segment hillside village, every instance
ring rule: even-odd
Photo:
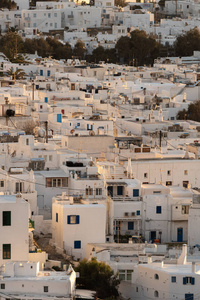
[[[108,61],[89,62],[78,55],[73,55],[69,58],[57,59],[48,55],[18,52],[19,48],[17,36],[23,39],[38,39],[53,36],[61,43],[69,43],[73,50],[78,42],[84,43],[85,51],[90,54],[100,46],[108,50],[114,49],[120,38],[130,36],[131,31],[144,30],[147,35],[154,34],[155,40],[167,49],[174,45],[178,37],[200,26],[199,11],[200,2],[192,1],[166,1],[163,8],[156,2],[127,3],[123,8],[111,1],[98,0],[89,5],[67,1],[38,2],[29,9],[29,0],[15,0],[16,4],[10,10],[5,8],[0,10],[0,40],[13,30],[16,35],[15,52],[13,59],[0,52],[0,300],[21,299],[25,300],[64,299],[95,299],[92,294],[76,290],[76,280],[80,275],[75,269],[84,257],[89,261],[95,259],[108,265],[120,281],[119,292],[121,299],[180,299],[191,300],[199,298],[200,268],[200,122],[198,100],[200,100],[200,49],[193,49],[193,54],[186,56],[161,56],[154,59],[152,65],[139,66],[135,59],[129,64],[112,63]],[[159,22],[154,20],[158,13],[163,15]]]

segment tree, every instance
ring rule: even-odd
[[[103,262],[97,262],[97,260],[93,258],[92,259],[90,262],[85,259],[81,261],[75,271],[80,273],[80,277],[78,278],[77,279],[77,285],[87,289],[95,290],[98,298],[104,299],[113,296],[116,298],[118,296],[118,292],[117,288],[119,284],[119,281],[114,274],[115,273],[111,270],[110,266]]]
[[[178,56],[189,56],[193,55],[193,51],[198,50],[196,51],[200,51],[200,33],[199,29],[195,28],[193,29],[192,29],[183,35],[177,37],[174,47],[175,49],[175,55]]]
[[[18,125],[19,128],[25,131],[26,135],[34,135],[34,131],[36,126],[35,122],[33,120],[29,120],[25,122],[22,122],[24,123]]]
[[[118,40],[116,45],[115,48],[117,52],[118,56],[118,59],[123,63],[127,63],[129,64],[131,57],[131,41],[129,37],[125,36],[123,36]]]
[[[11,9],[16,8],[16,6],[17,6],[15,2],[10,0],[1,0],[0,3],[0,8],[4,8]]]
[[[12,76],[12,80],[24,79],[24,78],[27,74],[25,73],[23,69],[19,69],[15,71],[14,71],[11,69],[9,69],[6,73],[7,76]]]
[[[6,35],[2,36],[0,40],[0,51],[4,53],[8,58],[11,62],[17,57],[18,53],[23,53],[24,51],[24,46],[23,39],[15,32],[9,31]]]
[[[124,7],[127,5],[126,1],[124,0],[116,0],[114,1],[115,5],[115,6]]]
[[[186,119],[195,121],[200,122],[200,100],[198,100],[193,103],[189,104],[188,108],[187,110],[183,109],[183,110],[178,112],[177,117],[177,119],[181,120],[185,120]]]
[[[78,40],[74,47],[73,51],[73,55],[79,58],[80,59],[84,59],[85,55],[87,51],[85,47],[85,45],[83,41],[79,40]]]
[[[135,30],[131,32],[131,41],[132,57],[135,61],[135,65],[138,66],[146,64],[152,64],[154,60],[158,55],[158,44],[155,39],[151,37],[143,30]]]
[[[130,37],[121,37],[118,41],[115,48],[117,52],[118,56],[118,60],[120,60],[125,63],[130,64],[134,63],[136,67],[137,66],[138,66],[146,64],[151,64],[153,63],[155,58],[158,57],[159,51],[159,45],[154,38],[146,34],[147,33],[143,30],[135,30],[131,32]]]

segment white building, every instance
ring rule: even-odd
[[[61,199],[54,202],[52,206],[52,240],[57,249],[62,251],[65,250],[67,254],[74,256],[76,258],[83,259],[86,255],[86,245],[91,242],[101,243],[101,242],[105,243],[106,223],[106,208],[104,205],[95,203],[91,204],[74,204],[70,205],[69,201],[67,201],[61,198]]]

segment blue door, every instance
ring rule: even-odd
[[[45,103],[48,103],[48,97],[45,97]]]
[[[178,228],[177,231],[177,242],[183,242],[183,228]]]
[[[194,300],[194,294],[185,294],[185,300]]]
[[[57,114],[57,122],[62,123],[62,118],[61,114]]]
[[[50,74],[50,70],[47,70],[47,75],[49,78]]]
[[[43,70],[40,70],[40,76],[43,76]]]

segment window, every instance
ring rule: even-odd
[[[153,194],[160,194],[162,192],[160,191],[153,191]]]
[[[134,222],[128,222],[128,230],[134,230]]]
[[[2,217],[3,221],[3,226],[11,226],[11,211],[3,211],[3,219]]]
[[[0,187],[4,187],[4,181],[0,181]]]
[[[23,190],[24,184],[23,182],[16,182],[16,193],[23,192],[24,188]]]
[[[93,195],[93,189],[89,187],[87,188],[86,189],[86,195]]]
[[[172,181],[166,181],[166,186],[171,186],[172,185]]]
[[[125,270],[119,270],[119,280],[125,280]]]
[[[154,277],[156,280],[159,280],[159,275],[157,274],[155,274]]]
[[[171,175],[171,170],[168,170],[167,173],[167,175]]]
[[[3,282],[0,286],[1,286],[1,289],[5,289],[5,284]]]
[[[36,13],[35,14],[34,12],[33,17],[36,18]]]
[[[3,259],[11,259],[11,244],[3,244]]]
[[[48,13],[48,18],[51,18],[51,13]]]
[[[133,270],[127,270],[127,281],[131,281],[132,280],[132,276]]]
[[[156,212],[157,214],[161,214],[162,212],[162,207],[160,206],[156,206]]]
[[[184,175],[188,175],[188,170],[184,170]]]
[[[189,205],[182,205],[182,214],[189,214]]]
[[[68,215],[67,218],[67,224],[79,224],[80,222],[80,216],[78,215]]]
[[[183,186],[184,188],[188,188],[189,182],[190,181],[183,181]]]
[[[67,185],[67,179],[65,178],[46,178],[46,187],[66,187]]]
[[[54,17],[57,17],[57,13],[54,13]]]
[[[144,173],[144,178],[148,178],[148,174],[146,173]]]
[[[81,249],[81,241],[74,241],[74,249]]]
[[[80,123],[77,123],[77,127],[81,126],[80,125]]]
[[[44,286],[44,292],[48,292],[48,286]]]
[[[102,188],[96,188],[96,195],[102,195]]]
[[[137,216],[141,215],[140,214],[140,210],[137,210],[136,213]]]
[[[176,276],[172,276],[171,279],[172,284],[173,283],[176,282]]]
[[[133,189],[133,197],[138,197],[139,195],[139,189]]]
[[[154,295],[155,297],[159,297],[159,295],[158,291],[154,291]]]
[[[49,161],[52,161],[52,155],[49,155]]]
[[[58,213],[56,213],[56,222],[58,222]]]
[[[123,194],[123,186],[117,186],[117,194],[118,196],[122,196]]]
[[[193,277],[183,277],[183,283],[184,285],[189,284],[194,285],[195,283],[195,278]]]

